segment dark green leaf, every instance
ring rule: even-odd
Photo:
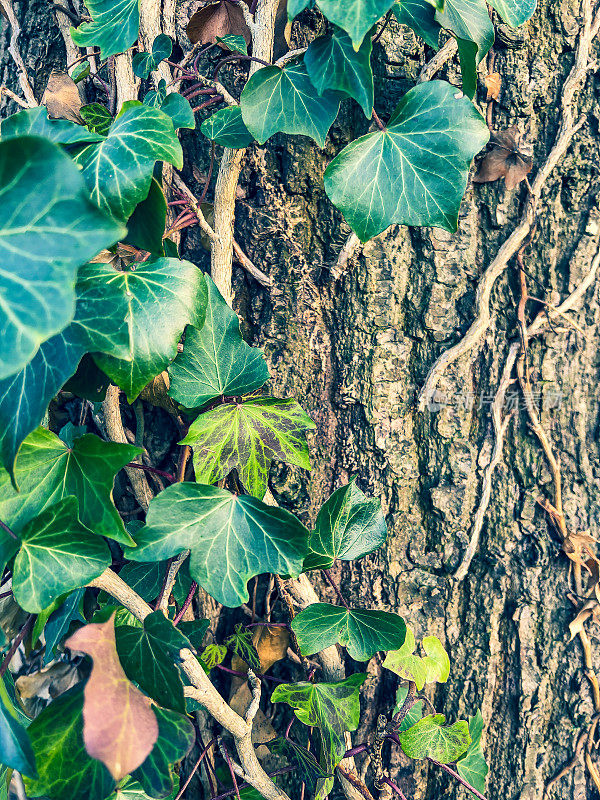
[[[119,572],[120,577],[138,594],[148,603],[156,599],[159,595],[166,569],[166,562],[157,562],[152,564],[136,563],[126,563]],[[138,531],[143,526],[140,524]]]
[[[22,726],[5,685],[4,678],[0,676],[0,764],[10,767],[25,775],[32,777],[37,776],[36,763],[29,737],[26,729]]]
[[[66,119],[53,119],[48,117],[47,110],[43,105],[35,108],[27,109],[12,115],[3,120],[0,127],[0,135],[3,140],[11,138],[30,135],[43,137],[57,144],[69,145],[87,142],[99,142],[102,137],[84,127]]]
[[[175,555],[187,549],[191,550],[190,571],[192,578],[221,603],[234,608],[248,599],[246,584],[250,578],[264,572],[288,575],[297,575],[301,567],[306,547],[307,531],[294,516],[280,508],[267,506],[254,498],[246,496],[235,496],[222,489],[193,483],[171,485],[151,501],[146,525],[136,537],[138,547],[127,552],[127,558],[137,561],[161,560]]]
[[[331,774],[326,771],[319,763],[313,754],[304,747],[289,739],[282,736],[265,743],[268,748],[274,753],[287,758],[298,771],[298,779],[307,784],[310,790],[314,792],[318,780],[331,777]]]
[[[332,202],[338,207],[361,240],[366,241],[380,233],[393,223],[421,226],[437,226],[449,231],[457,230],[459,207],[466,185],[470,163],[475,155],[489,140],[489,129],[473,104],[450,84],[437,80],[418,85],[405,94],[384,130],[368,134],[351,143],[330,163],[325,173],[325,189]]]
[[[123,242],[147,251],[156,256],[164,256],[163,236],[165,232],[167,208],[167,202],[160,184],[154,177],[151,182],[148,196],[137,206],[127,223],[127,235]]]
[[[95,355],[97,364],[112,380],[126,392],[129,402],[133,401],[148,382],[165,369],[177,352],[177,345],[186,324],[202,326],[206,307],[206,284],[202,272],[190,262],[167,258],[162,258],[149,262],[133,265],[126,271],[116,271],[108,264],[88,264],[80,275],[86,281],[101,282],[105,289],[105,303],[114,310],[118,310],[122,322],[120,326],[122,332],[127,333],[129,344],[128,360],[104,354]]]
[[[155,161],[165,161],[180,169],[183,163],[182,150],[171,119],[161,110],[132,101],[124,104],[122,110],[109,129],[108,136],[101,142],[87,146],[77,156],[77,161],[83,168],[83,176],[93,202],[119,220],[124,221],[129,218],[138,204],[148,196]]]
[[[475,715],[469,718],[468,724],[471,741],[468,749],[465,754],[458,759],[457,764],[457,770],[461,777],[469,783],[481,793],[485,793],[486,777],[489,771],[483,752],[481,744],[481,739],[484,725],[482,716],[480,710],[477,710]]]
[[[89,201],[80,172],[60,147],[42,138],[25,136],[0,141],[0,195],[2,203],[2,217],[0,223],[0,331],[2,335],[2,353],[0,357],[0,379],[6,378],[21,369],[33,358],[41,343],[60,331],[72,321],[75,311],[75,283],[77,268],[101,249],[117,241],[124,234],[124,229],[98,211]]]
[[[191,621],[183,621],[178,623],[178,628],[189,640],[194,648],[199,652],[202,648],[202,643],[210,625],[210,620],[198,619]]]
[[[171,384],[169,395],[187,408],[197,408],[220,396],[243,395],[259,388],[270,378],[262,349],[250,347],[242,338],[239,327],[239,319],[222,297],[211,279],[207,277],[208,301],[204,326],[200,330],[192,327],[187,330],[183,353],[179,354],[169,369]]]
[[[20,548],[14,563],[12,588],[16,600],[23,609],[37,614],[49,606],[51,602],[64,593],[84,586],[91,580],[101,574],[111,563],[110,551],[104,540],[82,526],[77,517],[78,506],[76,497],[67,497],[44,511],[25,525],[20,534]],[[1,532],[0,550],[13,549],[15,544],[6,532]]]
[[[378,548],[385,542],[388,533],[379,500],[370,499],[357,487],[354,480],[350,483],[336,490],[321,508],[317,517],[315,528],[309,539],[309,552],[304,564],[303,570],[330,568],[336,559],[349,561],[358,559]]]
[[[166,88],[166,81],[162,78],[158,83],[156,90],[151,90],[146,93],[143,102],[144,104],[152,107],[159,108],[166,98],[167,94]]]
[[[128,678],[138,684],[140,688],[161,705],[185,713],[185,705],[182,680],[178,669],[173,662],[179,658],[179,651],[183,648],[191,648],[191,644],[180,630],[174,627],[160,609],[147,616],[143,622],[143,628],[128,626],[118,626],[115,630],[117,649],[119,659]]]
[[[104,800],[114,788],[114,782],[106,767],[99,761],[90,757],[86,752],[83,740],[83,686],[79,684],[50,703],[30,725],[29,732],[39,772],[39,779],[24,778],[27,797],[47,797],[53,800]]]
[[[457,43],[459,58],[461,66],[462,78],[462,88],[465,95],[471,99],[474,98],[477,86],[477,56],[478,48],[477,44],[471,41],[458,38]]]
[[[355,99],[362,108],[365,115],[369,120],[372,116],[374,96],[374,81],[370,62],[372,47],[371,37],[366,37],[357,52],[354,48],[350,37],[340,28],[335,27],[332,34],[318,38],[310,44],[304,58],[307,72],[312,83],[320,95],[329,90],[338,90]]]
[[[74,375],[64,384],[63,390],[72,393],[81,398],[89,400],[93,403],[101,403],[105,398],[107,389],[110,384],[110,380],[98,367],[90,354],[85,354],[81,360]]]
[[[86,78],[90,75],[91,67],[90,63],[87,59],[74,66],[72,70],[70,75],[72,79],[76,84],[80,82]]]
[[[505,22],[512,27],[516,27],[523,24],[533,16],[537,6],[537,0],[489,0],[491,6],[496,9]]]
[[[421,719],[423,710],[424,702],[421,699],[412,705],[401,722],[398,730],[403,731],[411,727]],[[396,705],[393,712],[394,715],[400,711],[408,693],[408,686],[399,686],[396,695]]]
[[[405,642],[400,649],[388,652],[383,664],[385,668],[389,669],[403,679],[412,680],[416,683],[417,689],[421,690],[426,683],[437,682],[445,683],[449,676],[450,662],[447,654],[440,640],[434,636],[423,637],[422,644],[427,656],[422,658],[413,654],[416,646],[414,634],[411,628],[407,626]]]
[[[325,17],[348,33],[357,51],[366,35],[377,21],[391,8],[396,0],[343,0],[317,0],[317,5]],[[312,0],[293,0],[288,7],[288,12],[290,19],[312,4]]]
[[[320,147],[324,147],[327,133],[338,113],[340,98],[339,92],[325,91],[320,97],[316,94],[303,62],[299,61],[282,68],[272,66],[261,68],[249,79],[242,93],[240,103],[243,121],[249,132],[261,144],[277,132],[306,135],[315,140]]]
[[[133,73],[140,78],[147,79],[150,73],[155,70],[162,61],[170,57],[172,50],[172,41],[169,36],[160,33],[153,41],[151,52],[141,52],[134,55],[132,61]]]
[[[249,493],[262,499],[266,491],[269,466],[272,460],[285,462],[306,469],[311,468],[304,430],[315,428],[315,424],[295,401],[262,398],[241,403],[224,404],[200,415],[191,425],[184,442],[192,446],[196,481],[211,484],[226,476],[235,468],[243,485]]]
[[[88,105],[82,106],[79,112],[89,130],[102,136],[106,136],[113,121],[111,114],[106,107],[98,103],[93,103]]]
[[[437,50],[441,27],[435,18],[435,8],[426,0],[401,0],[392,8],[399,23],[404,24],[408,26],[431,47]]]
[[[86,0],[86,6],[93,21],[81,24],[77,29],[71,27],[71,35],[74,43],[79,47],[91,47],[95,46],[101,48],[101,60],[106,59],[113,55],[123,52],[133,45],[138,37],[139,25],[139,0]]]
[[[459,41],[459,52],[463,77],[463,89],[468,96],[473,97],[476,86],[476,74],[477,66],[488,52],[494,41],[494,30],[485,0],[445,0],[443,9],[436,12],[435,18],[442,27],[454,33]]]
[[[112,491],[115,474],[126,464],[142,451],[138,447],[104,441],[91,433],[81,436],[69,447],[48,429],[39,428],[27,437],[20,450],[15,467],[15,479],[19,486],[19,493],[12,488],[10,474],[0,467],[0,518],[16,532],[45,509],[67,496],[74,495],[79,499],[81,522],[97,534],[111,538],[122,544],[132,544],[133,540],[126,532],[122,521],[112,501]]]
[[[296,636],[302,655],[311,655],[338,643],[346,648],[350,656],[357,661],[368,661],[376,652],[397,649],[405,642],[406,626],[403,619],[396,614],[380,611],[358,609],[352,610],[326,603],[313,603],[298,614],[292,622],[292,628]]]
[[[131,773],[131,777],[138,781],[149,795],[156,798],[167,797],[174,790],[174,778],[170,765],[180,761],[184,758],[193,746],[195,739],[195,730],[190,721],[184,716],[176,712],[154,706],[153,709],[158,721],[159,732],[157,741],[152,751],[143,764]]]
[[[238,149],[247,147],[254,139],[244,124],[240,107],[234,106],[221,109],[205,120],[201,126],[202,133],[209,139],[224,147]]]
[[[403,752],[410,758],[415,759],[432,758],[444,764],[453,762],[467,751],[471,740],[467,722],[463,720],[455,722],[452,726],[444,726],[445,716],[441,714],[434,714],[424,717],[412,727],[400,732],[398,735]]]
[[[195,129],[196,125],[194,113],[188,100],[176,92],[173,92],[168,94],[162,103],[160,109],[171,118],[174,129],[184,128],[191,129]]]
[[[62,604],[59,608],[54,611],[49,618],[44,628],[45,644],[45,650],[43,664],[45,667],[55,657],[57,645],[68,632],[71,624],[74,621],[86,622],[82,612],[83,598],[86,590],[82,588],[71,593]]]
[[[243,54],[247,54],[247,43],[243,35],[229,34],[222,37],[217,36],[216,40],[219,44],[223,44],[230,50],[234,52],[238,52]]]
[[[227,639],[225,643],[232,652],[241,659],[252,669],[259,672],[261,668],[261,662],[260,657],[253,642],[252,633],[250,630],[245,630],[241,624],[235,626],[235,632]]]
[[[319,727],[322,745],[321,765],[330,775],[343,757],[346,750],[345,732],[355,730],[358,726],[360,715],[360,705],[359,696],[361,687],[366,678],[366,674],[354,674],[345,680],[337,683],[318,683],[300,682],[293,684],[283,684],[276,686],[271,697],[271,702],[285,702],[295,709],[296,717],[305,725]]]

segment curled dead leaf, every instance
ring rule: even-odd
[[[513,189],[528,175],[532,168],[533,161],[531,155],[526,152],[527,148],[522,142],[522,138],[517,126],[513,125],[504,131],[492,132],[490,143],[490,149],[480,163],[476,174],[473,179],[473,183],[483,183],[495,181],[503,177],[507,189]]]
[[[584,630],[585,623],[591,618],[597,621],[600,617],[600,606],[596,600],[589,600],[582,608],[574,619],[569,625],[570,635],[569,641],[571,641]]]
[[[494,72],[487,75],[484,80],[485,85],[487,89],[487,101],[496,100],[499,95],[502,83],[500,73]]]
[[[83,736],[86,749],[89,755],[105,764],[115,780],[119,780],[142,764],[150,753],[158,737],[158,724],[149,699],[128,680],[119,660],[116,648],[113,614],[107,622],[89,624],[78,629],[64,644],[71,649],[85,653],[93,659],[93,667],[85,687],[83,712],[84,724]]]
[[[278,661],[282,660],[286,657],[288,648],[290,643],[289,631],[286,627],[280,626],[259,625],[255,627],[252,638],[253,643],[260,659],[261,672],[264,673],[268,670]],[[247,671],[249,665],[235,654],[232,659],[232,669],[243,672]]]
[[[83,120],[79,113],[82,103],[77,86],[71,77],[66,72],[52,71],[42,98],[42,104],[46,106],[49,117],[66,119],[83,125]]]
[[[248,46],[251,42],[251,33],[244,19],[242,9],[238,6],[223,0],[219,2],[204,6],[192,14],[186,28],[186,32],[191,43],[195,44],[199,43],[203,45],[217,42],[217,37],[221,38],[227,35],[242,35]]]

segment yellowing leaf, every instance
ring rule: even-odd
[[[446,682],[449,675],[450,664],[448,656],[443,646],[437,637],[432,636],[424,637],[422,643],[427,657],[422,658],[414,654],[415,646],[414,632],[407,626],[405,642],[400,649],[388,653],[383,663],[384,667],[391,670],[403,679],[414,681],[420,691],[426,683],[439,682]]]

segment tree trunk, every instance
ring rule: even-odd
[[[253,343],[265,347],[276,396],[297,398],[318,426],[310,438],[313,468],[310,475],[282,466],[272,469],[272,488],[279,502],[312,520],[329,493],[353,476],[367,493],[380,498],[390,527],[387,545],[373,556],[338,570],[345,594],[366,606],[399,611],[420,635],[432,633],[444,640],[453,662],[450,680],[431,697],[450,720],[481,708],[485,723],[484,746],[489,763],[488,798],[542,800],[545,784],[572,758],[581,731],[587,730],[595,710],[579,642],[569,642],[569,623],[575,616],[568,565],[559,538],[536,499],[540,494],[553,501],[552,477],[515,382],[507,392],[515,401],[478,546],[464,580],[452,577],[465,555],[494,443],[491,407],[517,327],[518,278],[513,260],[491,293],[492,324],[481,343],[447,370],[439,386],[442,397],[439,410],[419,412],[415,397],[436,357],[458,341],[472,322],[478,280],[519,220],[526,197],[526,184],[507,192],[502,181],[467,189],[457,234],[394,226],[357,252],[338,281],[330,273],[350,231],[324,194],[322,176],[325,166],[346,142],[366,131],[368,124],[357,105],[346,103],[323,152],[305,138],[278,136],[248,151],[240,180],[245,194],[237,203],[236,236],[251,259],[272,278],[275,289],[263,289],[235,268],[235,300]],[[598,413],[600,298],[596,281],[571,315],[583,332],[561,320],[530,342],[529,357],[536,404],[561,466],[567,529],[600,534]],[[600,109],[592,73],[575,101],[587,120],[547,182],[540,205],[535,236],[524,257],[529,293],[543,300],[566,297],[585,277],[600,243],[600,225],[597,207]],[[572,65],[581,22],[578,0],[540,0],[538,12],[524,30],[524,42],[496,43],[494,70],[502,76],[502,89],[493,109],[494,130],[518,123],[534,146],[533,176],[553,145],[559,120],[561,88]],[[376,110],[385,120],[429,56],[411,33],[392,22],[376,47]],[[14,3],[23,23],[22,50],[31,75],[47,71],[62,43],[44,3]],[[398,781],[409,798],[464,797],[464,791],[433,768],[414,772],[397,754],[388,753]],[[391,711],[395,678],[372,662],[358,743],[372,733],[378,713]],[[582,760],[546,794],[551,798],[592,798],[595,792]],[[184,256],[207,266],[196,232],[184,236]],[[201,135],[185,134],[188,152],[199,166],[207,155]],[[18,91],[4,35],[0,52],[4,83]],[[458,67],[453,62],[439,76],[459,83]],[[528,303],[529,320],[543,307]]]

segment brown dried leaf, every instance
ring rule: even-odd
[[[239,6],[220,0],[220,2],[203,7],[192,15],[186,27],[186,32],[191,43],[209,44],[216,43],[217,37],[222,37],[231,34],[243,36],[248,46],[251,42],[251,33],[244,19],[243,12]]]
[[[487,101],[496,100],[499,95],[502,83],[500,73],[494,72],[487,75],[484,80],[485,85],[487,89]]]
[[[106,623],[91,623],[77,630],[65,643],[68,648],[88,654],[93,660],[93,667],[84,691],[84,728],[83,732],[86,749],[90,756],[103,762],[115,780],[119,780],[142,764],[151,751],[158,737],[158,724],[149,699],[138,690],[127,678],[120,663],[116,649],[113,614]]]
[[[179,415],[177,404],[169,397],[167,393],[170,387],[170,381],[168,373],[164,371],[154,378],[141,392],[139,397],[154,406],[162,408],[175,417]]]
[[[600,607],[595,600],[589,600],[579,612],[574,620],[569,624],[570,634],[569,642],[570,641],[583,631],[586,621],[591,617],[596,621],[600,615]]]
[[[478,171],[473,179],[473,183],[480,183],[491,182],[504,177],[507,189],[513,189],[528,175],[532,168],[532,157],[522,152],[521,141],[521,136],[516,125],[502,131],[492,133],[490,149],[479,165]]]
[[[52,71],[42,98],[42,104],[46,106],[49,117],[66,119],[82,124],[83,121],[79,113],[82,103],[77,86],[71,77],[66,72]]]
[[[276,626],[260,625],[255,627],[253,632],[252,641],[260,659],[261,669],[261,673],[265,673],[269,669],[277,662],[285,658],[287,654],[287,650],[290,644],[290,639],[288,629],[282,626]],[[232,669],[242,672],[246,672],[249,665],[235,654],[232,658]]]

